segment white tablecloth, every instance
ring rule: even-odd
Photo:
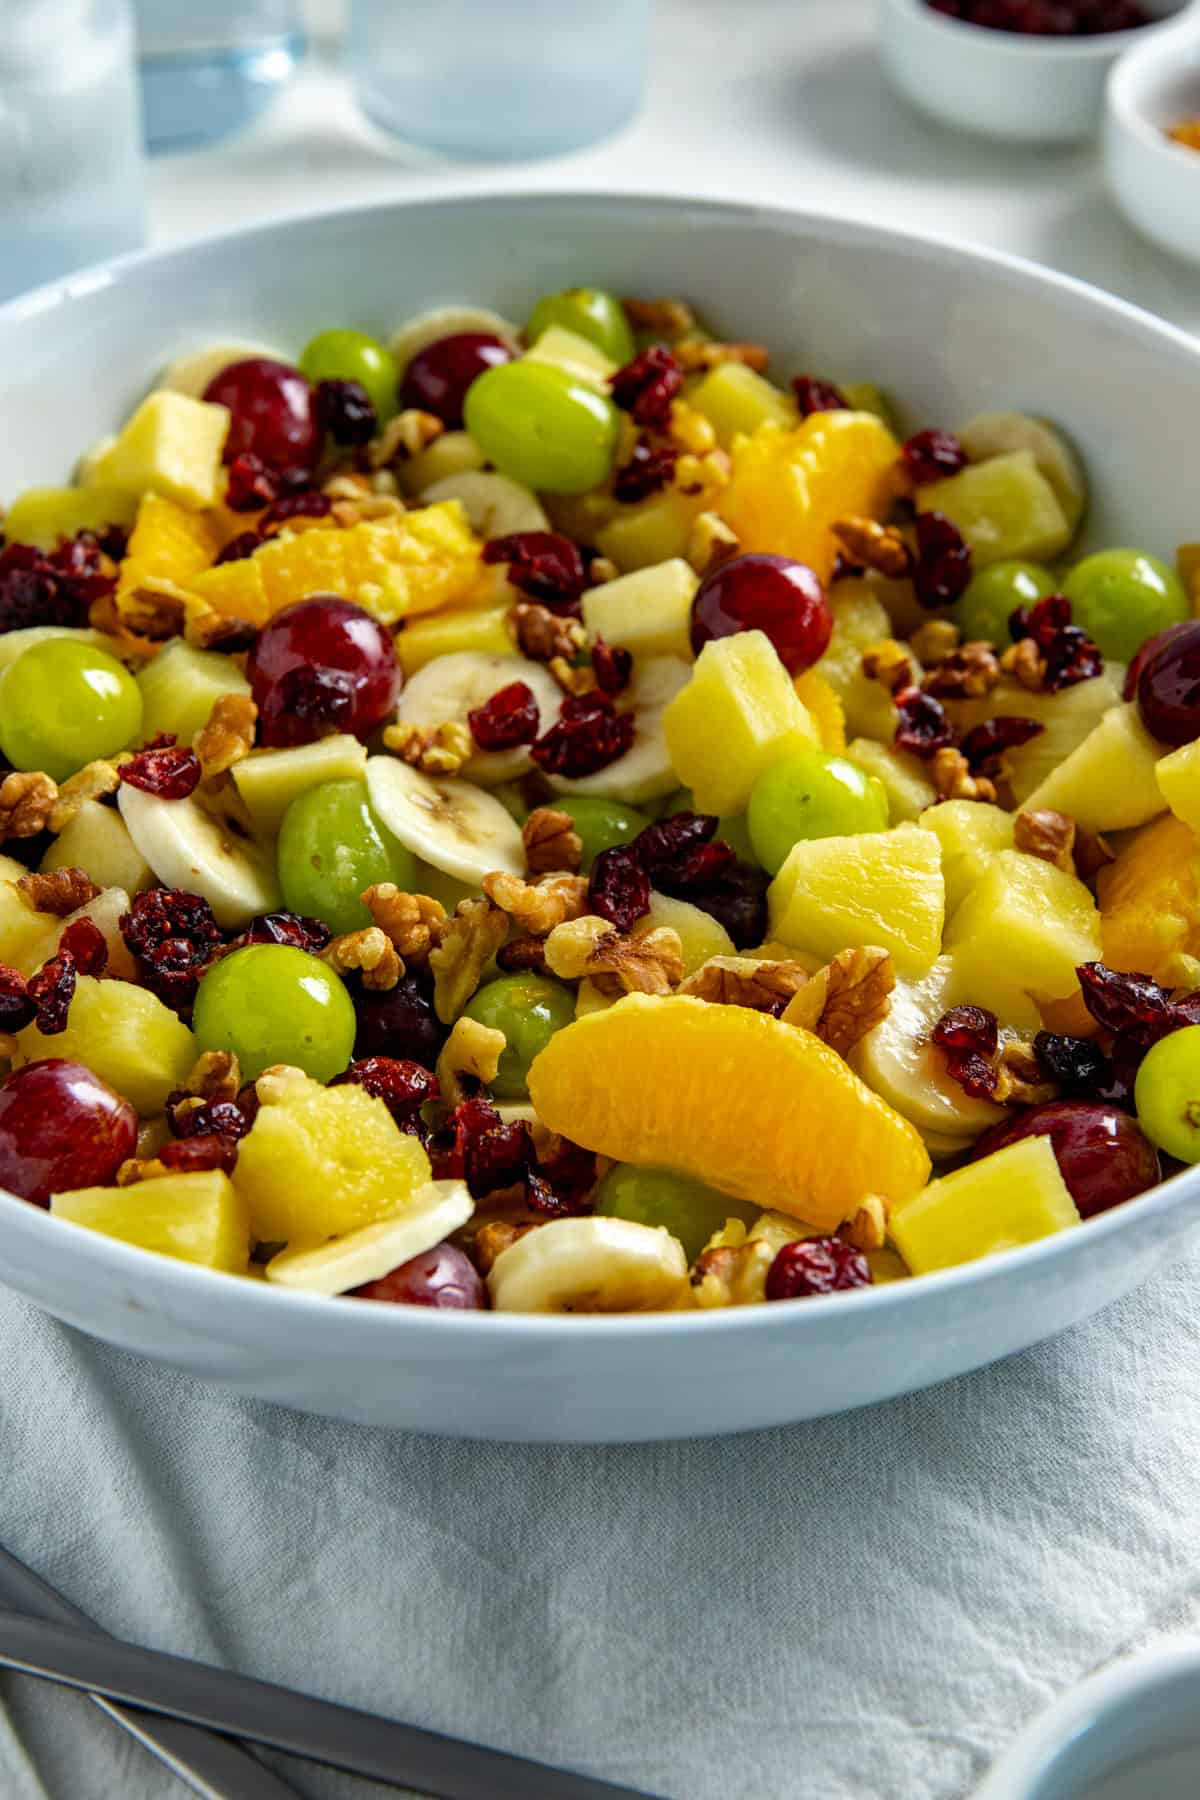
[[[1191,1261],[1087,1326],[1001,1366],[869,1413],[744,1439],[635,1449],[559,1450],[460,1445],[353,1430],[240,1401],[77,1337],[0,1292],[1,1539],[116,1633],[689,1800],[959,1800],[1022,1722],[1097,1664],[1169,1635],[1200,1635],[1200,1483],[1193,1452],[1200,1383],[1200,1262]],[[162,241],[276,211],[394,196],[531,185],[708,191],[876,216],[1037,256],[1200,330],[1200,281],[1139,241],[1107,207],[1093,151],[1002,152],[922,124],[887,92],[872,56],[868,6],[856,0],[676,0],[663,6],[649,106],[639,125],[610,145],[535,166],[450,165],[397,149],[360,123],[330,68],[316,62],[254,133],[216,151],[157,162],[151,177],[156,236]],[[12,1678],[0,1682],[0,1792],[9,1800],[171,1800],[183,1790],[80,1698]],[[292,1766],[304,1794],[350,1796],[383,1790]]]

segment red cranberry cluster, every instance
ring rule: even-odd
[[[476,1200],[505,1188],[523,1186],[526,1205],[549,1217],[575,1216],[590,1210],[589,1194],[596,1177],[595,1155],[563,1139],[550,1159],[540,1163],[528,1125],[523,1120],[506,1124],[489,1101],[480,1096],[463,1100],[449,1114],[442,1128],[428,1141],[434,1179],[463,1179]]]
[[[574,779],[594,773],[608,766],[629,750],[633,741],[635,725],[633,713],[618,713],[609,695],[597,689],[583,695],[567,695],[562,702],[558,720],[531,748],[532,758],[545,773]]]
[[[8,543],[0,553],[0,632],[42,625],[77,627],[86,625],[91,604],[115,591],[116,575],[106,571],[106,559],[118,559],[125,554],[125,533],[115,528],[104,534],[82,532],[60,544],[48,553],[28,544]]]
[[[137,962],[141,982],[165,1002],[177,1010],[191,1006],[200,977],[226,945],[208,902],[198,895],[159,887],[134,896],[129,912],[118,921],[122,937]]]
[[[200,781],[201,767],[195,752],[189,748],[178,747],[173,734],[165,733],[158,736],[120,766],[120,781],[143,791],[169,801],[185,799],[194,791]]]
[[[476,744],[484,751],[504,750],[533,743],[537,737],[540,721],[538,703],[532,690],[525,682],[516,681],[495,692],[481,707],[468,710],[467,721]]]
[[[108,946],[103,934],[92,919],[79,918],[63,930],[55,955],[46,961],[36,973],[27,978],[6,965],[0,965],[0,1029],[14,1033],[34,1022],[42,1036],[60,1035],[65,1029],[79,974],[100,976],[108,963]]]
[[[1071,622],[1072,612],[1071,603],[1065,595],[1055,594],[1041,599],[1032,606],[1017,608],[1008,621],[1013,642],[1031,638],[1046,661],[1044,684],[1047,690],[1054,692],[1094,677],[1103,671],[1103,656],[1098,646],[1082,629]]]
[[[530,531],[488,540],[483,549],[482,560],[488,564],[508,564],[508,581],[530,599],[566,615],[578,616],[580,597],[587,582],[582,554],[571,539],[560,533],[545,531]]]
[[[863,1253],[836,1237],[801,1240],[784,1245],[775,1256],[766,1278],[766,1300],[773,1301],[809,1297],[856,1289],[871,1284],[873,1279],[869,1263]]]
[[[608,380],[614,403],[622,410],[628,412],[636,424],[647,429],[663,429],[669,424],[672,404],[682,386],[682,369],[674,354],[663,345],[653,345],[637,355]]]
[[[679,452],[672,446],[654,446],[644,435],[637,440],[629,460],[616,470],[613,480],[613,494],[615,499],[623,504],[635,504],[668,487],[673,480]]]
[[[605,850],[595,860],[589,882],[589,907],[625,932],[647,913],[652,889],[685,899],[720,921],[739,949],[762,941],[766,927],[765,891],[769,879],[762,872],[737,864],[732,846],[716,836],[716,816],[682,812],[647,826],[630,844]]]
[[[793,378],[791,383],[801,417],[806,418],[817,412],[844,410],[851,410],[849,401],[835,384],[808,374],[802,374]]]

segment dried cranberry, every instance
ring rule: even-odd
[[[863,1287],[872,1283],[872,1272],[864,1254],[836,1237],[806,1239],[786,1244],[776,1254],[766,1277],[766,1300],[775,1301],[821,1295]]]
[[[1113,970],[1097,961],[1078,966],[1077,971],[1084,1003],[1091,1017],[1104,1029],[1118,1033],[1132,1032],[1147,1044],[1193,1020],[1172,999],[1169,993],[1147,975]]]
[[[533,743],[537,738],[540,722],[539,707],[534,693],[525,682],[515,681],[497,691],[481,706],[468,711],[468,723],[476,743],[484,751],[503,750]]]
[[[253,1121],[239,1100],[211,1100],[198,1105],[182,1103],[192,1099],[179,1090],[168,1097],[166,1114],[171,1130],[177,1138],[217,1135],[236,1141],[248,1132]]]
[[[931,1034],[931,1040],[943,1053],[950,1076],[971,1098],[989,1099],[996,1088],[997,1073],[991,1061],[998,1049],[998,1024],[995,1015],[986,1009],[972,1005],[961,1005],[951,1009],[941,1016]]]
[[[382,1056],[376,1056],[355,1061],[329,1085],[351,1084],[360,1085],[370,1094],[384,1101],[395,1122],[403,1125],[412,1120],[427,1102],[437,1099],[440,1091],[436,1077],[419,1063]]]
[[[851,410],[849,401],[835,384],[807,374],[793,377],[792,385],[801,417],[806,418],[814,413],[826,411]]]
[[[651,883],[634,846],[613,846],[596,855],[589,881],[588,900],[590,911],[614,924],[621,931],[627,931],[649,911]]]
[[[589,1197],[597,1179],[596,1154],[566,1138],[555,1139],[552,1152],[539,1158],[536,1172],[575,1215],[589,1210]]]
[[[628,649],[611,646],[599,635],[592,646],[591,656],[592,667],[599,689],[612,698],[629,686],[633,668],[633,655]]]
[[[189,796],[198,785],[201,775],[200,763],[194,751],[171,744],[164,747],[153,747],[144,749],[122,764],[119,772],[121,781],[142,791],[170,801],[180,800]]]
[[[27,992],[34,1002],[37,1028],[43,1036],[60,1034],[66,1029],[70,1005],[76,991],[77,973],[75,959],[69,950],[61,949],[28,980]]]
[[[18,1032],[33,1021],[36,1011],[36,1002],[29,994],[26,978],[17,971],[6,965],[0,965],[0,1031],[10,1034]]]
[[[903,464],[914,486],[930,485],[957,473],[966,466],[968,459],[960,440],[950,432],[931,429],[916,433],[905,442],[902,449]]]
[[[663,345],[654,345],[641,352],[609,378],[609,387],[615,404],[630,415],[638,426],[664,428],[669,423],[672,404],[682,386],[682,370],[674,354]]]
[[[339,446],[355,446],[365,444],[376,432],[378,425],[375,407],[362,384],[354,380],[324,379],[317,384],[315,398],[317,418],[321,426]]]
[[[564,534],[547,531],[530,531],[492,539],[483,546],[482,559],[486,564],[508,564],[507,576],[510,584],[532,599],[553,609],[576,609],[586,581],[583,559],[576,545]]]
[[[92,918],[82,917],[65,926],[59,940],[59,950],[69,952],[79,973],[90,976],[102,976],[108,962],[108,944],[102,931]]]
[[[734,863],[727,867],[715,880],[687,889],[688,901],[717,920],[727,932],[737,949],[746,949],[762,943],[767,936],[767,912],[766,893],[771,879],[765,872]]]
[[[357,1059],[386,1056],[415,1061],[429,1068],[435,1065],[448,1029],[437,1017],[432,999],[432,983],[426,971],[410,967],[394,988],[384,991],[367,989],[356,979],[347,983],[356,1012],[357,1026],[354,1050]]]
[[[1094,677],[1103,671],[1103,657],[1099,648],[1082,629],[1071,623],[1071,603],[1064,595],[1056,594],[1042,598],[1031,607],[1018,608],[1010,618],[1010,631],[1015,641],[1031,637],[1042,653],[1046,664],[1044,684],[1048,691],[1057,691]]]
[[[218,553],[214,561],[214,566],[248,558],[260,547],[263,540],[257,530],[248,530],[238,534],[228,541]]]
[[[158,1156],[165,1168],[181,1172],[195,1172],[219,1169],[227,1174],[231,1174],[238,1158],[238,1143],[236,1139],[218,1132],[209,1132],[170,1140],[159,1149]]]
[[[270,943],[287,945],[299,948],[311,954],[319,954],[328,944],[332,935],[328,926],[321,920],[288,912],[275,912],[258,916],[251,921],[238,942],[247,944]]]
[[[280,479],[277,473],[268,467],[259,456],[246,450],[233,459],[229,466],[225,502],[230,509],[237,512],[256,511],[267,506],[279,497]]]
[[[632,846],[654,885],[666,893],[686,898],[694,888],[714,882],[735,860],[732,846],[714,836],[718,822],[716,815],[704,815],[683,811],[655,822],[639,833]]]
[[[105,571],[100,544],[94,534],[85,532],[62,542],[49,555],[25,543],[8,544],[0,553],[0,632],[40,625],[76,627],[86,625],[91,604],[115,590],[116,575]]]
[[[293,747],[311,742],[316,738],[345,730],[355,710],[358,685],[354,675],[347,670],[309,665],[299,665],[286,671],[279,680],[265,690],[260,705],[260,728],[263,743],[273,748]]]
[[[673,479],[679,452],[671,446],[653,447],[646,438],[640,438],[635,445],[628,461],[618,468],[613,479],[613,496],[621,504],[635,504],[668,487]]]
[[[973,773],[982,772],[1007,750],[1017,748],[1032,740],[1044,730],[1044,723],[1029,718],[1017,716],[999,716],[983,721],[966,733],[959,748]]]
[[[201,974],[224,944],[223,935],[205,898],[184,891],[156,888],[135,896],[129,911],[119,920],[119,929],[129,950],[137,959],[144,984],[168,1005],[178,1007],[190,1004]]]
[[[973,555],[956,527],[943,513],[935,511],[919,513],[916,523],[917,559],[913,574],[914,591],[921,605],[932,610],[951,605],[961,597],[971,579]]]
[[[951,746],[954,734],[944,707],[934,696],[918,688],[911,687],[900,690],[895,696],[895,704],[900,717],[893,741],[897,749],[908,751],[923,759],[931,758],[938,750]]]
[[[317,490],[303,487],[298,491],[283,494],[270,505],[257,522],[258,531],[264,534],[278,529],[296,517],[311,518],[325,517],[331,513],[333,502],[331,498]]]
[[[1089,1095],[1096,1090],[1108,1067],[1108,1060],[1101,1046],[1093,1039],[1043,1031],[1036,1034],[1033,1047],[1039,1062],[1049,1078],[1059,1084],[1066,1093],[1075,1096]]]
[[[611,764],[630,749],[634,735],[634,719],[631,713],[618,714],[609,698],[597,690],[581,696],[567,696],[562,703],[558,720],[531,748],[532,759],[548,774],[577,778],[591,774]]]
[[[536,1157],[528,1126],[520,1120],[506,1126],[495,1108],[484,1098],[465,1100],[451,1111],[442,1127],[430,1141],[429,1151],[435,1179],[464,1179],[473,1197],[479,1199],[500,1188],[523,1182]]]

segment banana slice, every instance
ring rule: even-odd
[[[484,540],[522,532],[550,530],[548,518],[532,491],[497,473],[480,470],[464,470],[436,481],[424,489],[420,496],[422,501],[433,503],[457,499],[462,503],[472,530]]]
[[[212,379],[230,364],[252,357],[265,357],[275,360],[286,361],[290,360],[276,349],[258,342],[237,339],[212,344],[202,349],[184,353],[168,365],[156,384],[156,388],[179,392],[198,399],[202,397]]]
[[[687,1260],[681,1243],[667,1231],[616,1218],[589,1217],[556,1220],[525,1235],[498,1256],[487,1278],[493,1309],[523,1312],[560,1313],[612,1313],[668,1310],[678,1300],[687,1283]]]
[[[118,806],[136,848],[160,883],[197,894],[208,901],[220,926],[237,930],[257,915],[274,910],[282,904],[272,858],[249,839],[232,821],[215,816],[192,797],[169,801],[124,783],[119,789]]]
[[[526,870],[521,830],[500,802],[480,787],[461,778],[433,779],[386,754],[368,758],[366,773],[369,802],[381,821],[409,850],[441,872],[478,888],[484,875],[500,870],[520,876]]]
[[[539,736],[556,721],[563,694],[544,665],[519,656],[463,651],[435,657],[410,678],[399,699],[397,719],[429,727],[454,721],[466,724],[468,712],[482,705],[501,688],[522,681],[533,691],[539,710]],[[505,750],[477,751],[463,767],[463,775],[489,788],[519,778],[532,767],[528,745]]]
[[[292,1289],[330,1296],[340,1294],[386,1275],[411,1258],[434,1247],[469,1220],[475,1206],[463,1181],[431,1181],[416,1193],[400,1215],[360,1229],[315,1248],[289,1248],[278,1253],[266,1266],[267,1280]]]
[[[490,309],[460,305],[432,308],[404,322],[392,336],[388,346],[401,376],[414,356],[428,345],[444,337],[471,332],[496,336],[516,350],[519,346],[519,328]]]
[[[1079,456],[1060,431],[1046,421],[1019,412],[993,412],[979,415],[969,421],[957,434],[970,460],[980,462],[1015,451],[1030,450],[1038,468],[1052,488],[1074,533],[1086,508],[1088,496],[1087,478]]]
[[[634,805],[669,794],[680,785],[668,753],[661,718],[668,703],[690,679],[691,665],[679,656],[650,657],[636,667],[632,682],[617,703],[619,711],[634,711],[635,729],[632,747],[622,757],[593,774],[575,779],[551,775],[550,780],[554,789],[565,794],[620,799]]]

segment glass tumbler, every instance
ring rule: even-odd
[[[128,0],[24,0],[4,8],[0,45],[0,300],[73,269],[140,246],[145,240],[146,217],[141,122]]]
[[[496,159],[535,157],[579,147],[616,131],[635,114],[643,91],[652,0],[440,0],[433,5],[416,0],[350,0],[345,56],[361,108],[375,123],[412,143],[456,155]]]
[[[147,145],[153,150],[200,145],[216,141],[252,122],[288,82],[306,46],[299,0],[135,0]]]

